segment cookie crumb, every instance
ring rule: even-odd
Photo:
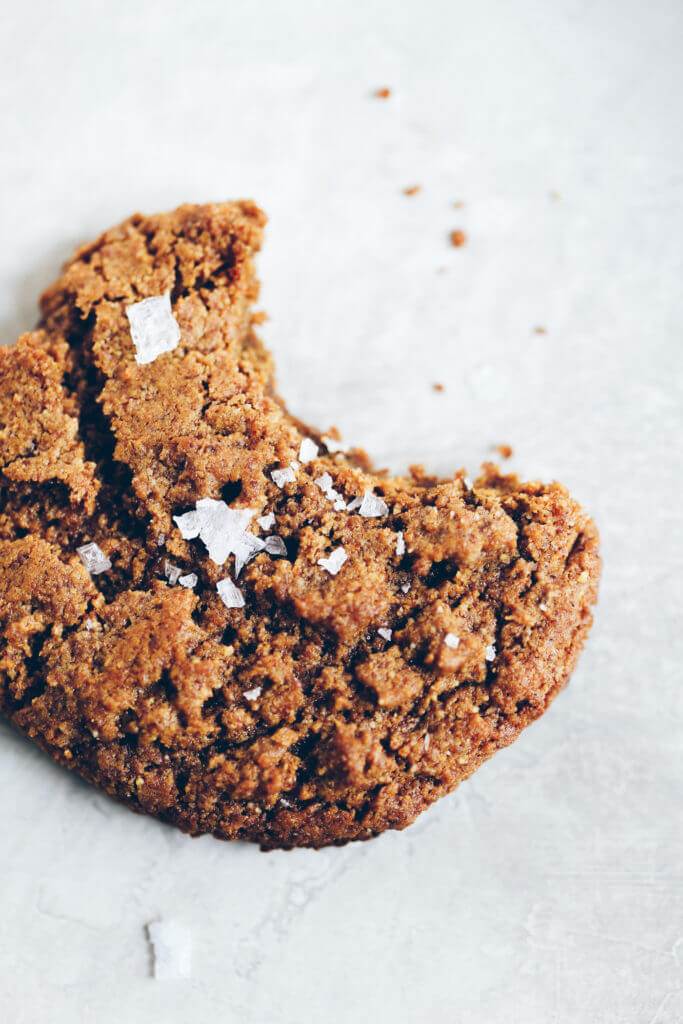
[[[152,969],[153,977],[157,980],[172,980],[182,978],[189,978],[191,974],[191,954],[192,946],[190,933],[183,926],[172,920],[166,921],[161,920],[149,923],[146,927],[147,937],[152,949]]]
[[[375,90],[374,97],[380,99],[387,99],[391,96],[391,92],[390,88],[386,87],[382,87]]]
[[[435,392],[442,393],[445,391],[445,387],[442,383],[436,382],[432,384],[432,388]]]
[[[467,237],[465,233],[462,229],[456,229],[450,232],[450,240],[452,245],[457,248],[464,246],[467,240]]]
[[[514,449],[508,444],[499,444],[494,446],[496,451],[499,453],[502,458],[507,459],[511,458],[514,453]]]
[[[549,332],[546,330],[548,329],[543,326],[539,326],[535,327],[535,333],[539,335],[545,335]]]
[[[340,547],[332,551],[328,558],[319,558],[317,563],[331,575],[336,576],[347,559],[347,555],[342,545]]]
[[[216,588],[219,595],[224,604],[228,608],[240,608],[245,606],[245,600],[242,592],[233,582],[229,577],[217,582]]]
[[[88,572],[91,576],[99,574],[112,568],[112,564],[110,560],[94,541],[76,549],[79,557]]]
[[[422,185],[412,185],[414,186],[407,187],[403,189],[403,194],[407,196],[413,196],[419,193],[422,189]]]
[[[171,310],[170,291],[161,296],[150,297],[126,307],[126,314],[129,320],[131,336],[135,347],[135,359],[140,366],[152,362],[160,355],[175,349],[181,337],[180,329]]]
[[[466,204],[463,200],[458,200],[453,203],[454,208],[459,210],[464,209]]]

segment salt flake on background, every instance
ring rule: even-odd
[[[152,362],[160,355],[176,348],[181,336],[180,328],[172,313],[170,298],[170,291],[161,296],[150,297],[126,307],[126,312],[130,325],[131,336],[136,350],[136,361],[140,365]]]
[[[306,464],[314,459],[318,456],[319,450],[318,446],[309,438],[304,438],[301,442],[299,454],[299,459],[302,464]]]
[[[265,543],[265,552],[273,556],[287,556],[287,549],[284,541],[282,537],[274,535],[266,538]]]
[[[295,463],[289,463],[291,464],[283,469],[275,470],[271,472],[271,477],[276,485],[280,488],[282,488],[288,483],[296,483],[296,475],[295,470],[297,467]]]
[[[233,582],[230,578],[225,578],[217,583],[216,588],[219,595],[224,604],[228,608],[240,608],[245,606],[245,600],[242,592]]]
[[[359,514],[364,517],[377,517],[389,514],[389,508],[382,498],[367,489],[364,493],[359,509]]]
[[[82,563],[91,576],[99,574],[112,568],[112,565],[110,560],[94,541],[76,549]]]
[[[344,563],[347,559],[347,555],[343,546],[332,551],[328,558],[320,558],[317,563],[332,575],[336,575],[339,571]]]
[[[246,563],[265,547],[264,541],[248,532],[247,528],[256,511],[250,509],[232,510],[224,501],[208,498],[196,502],[196,510],[174,517],[174,521],[179,528],[184,539],[200,538],[206,546],[210,558],[216,565],[223,565],[231,553],[235,555],[236,576]]]
[[[171,980],[190,977],[191,971],[191,959],[192,945],[190,932],[177,922],[160,920],[149,923],[146,927],[148,938],[152,948],[153,956],[153,977],[158,980]]]

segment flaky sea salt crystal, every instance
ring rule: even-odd
[[[539,610],[545,613],[548,609],[548,607],[545,603],[541,603],[540,605],[539,603]]]
[[[471,479],[467,476],[465,476],[462,478],[464,486],[467,490],[472,490],[473,488],[473,483]]]
[[[313,481],[323,492],[328,499],[333,502],[333,506],[335,510],[340,511],[346,509],[346,504],[342,495],[334,489],[331,475],[327,471]]]
[[[177,922],[160,920],[148,924],[146,930],[153,954],[153,977],[158,980],[171,980],[190,977],[192,944],[190,932]]]
[[[430,741],[430,734],[426,732],[424,740],[424,749],[427,750],[429,749]]]
[[[343,546],[341,546],[330,553],[329,557],[318,559],[317,564],[324,568],[330,575],[336,575],[339,571],[344,563],[347,559],[347,555]]]
[[[307,464],[318,456],[319,450],[318,446],[309,438],[304,438],[301,442],[299,453],[299,459],[302,464]]]
[[[262,691],[262,686],[256,686],[251,689],[247,691],[244,691],[243,695],[248,701],[252,702],[256,700],[261,695]]]
[[[228,608],[240,608],[245,606],[245,600],[242,592],[233,582],[230,578],[225,578],[217,583],[216,588],[219,595],[224,604]]]
[[[110,560],[95,542],[91,542],[76,549],[79,557],[88,572],[91,576],[99,574],[112,568],[112,565]]]
[[[457,649],[460,644],[460,638],[449,632],[445,635],[444,642],[446,646],[452,649]]]
[[[349,446],[340,440],[327,436],[323,436],[322,441],[325,445],[329,453],[334,453],[338,452],[347,453],[349,450]]]
[[[170,585],[173,586],[178,582],[183,572],[183,570],[166,560],[164,563],[164,574]]]
[[[402,584],[400,589],[401,589],[404,594],[406,594],[410,591],[412,584],[409,582]]]
[[[279,803],[284,807],[289,809],[293,806],[292,803],[282,796],[279,800]]]
[[[183,587],[189,589],[193,589],[197,585],[198,581],[198,576],[194,572],[189,574],[181,575],[178,579],[178,584]]]
[[[494,644],[487,646],[485,654],[485,659],[487,662],[491,662],[495,659],[496,655],[496,648]]]
[[[389,514],[389,508],[382,498],[367,489],[364,493],[361,504],[359,508],[359,514],[364,517],[377,517]]]
[[[392,629],[383,627],[377,629],[377,631],[379,636],[388,641],[392,639]]]
[[[361,506],[363,499],[362,497],[355,497],[347,506],[347,510],[351,512],[358,510]]]
[[[95,628],[95,626],[94,622],[90,619],[86,619],[84,622],[84,627],[85,625],[86,630],[91,631]]]
[[[266,538],[265,543],[265,551],[272,556],[287,556],[287,549],[284,540],[279,536],[274,535]]]
[[[292,483],[296,482],[295,463],[291,463],[289,466],[282,469],[275,470],[271,472],[271,477],[276,485],[280,488],[282,488],[288,483]]]
[[[135,346],[137,363],[141,365],[152,362],[160,355],[176,348],[181,336],[180,328],[172,313],[170,297],[170,291],[161,296],[150,297],[126,307],[126,312],[130,326],[131,336]]]
[[[406,548],[403,531],[398,531],[396,537],[396,555],[400,557],[405,554]]]
[[[270,530],[275,525],[276,519],[275,515],[272,513],[268,513],[263,516],[259,517],[256,521],[260,527],[264,530]]]
[[[174,521],[179,528],[184,539],[200,538],[206,546],[209,556],[216,565],[223,565],[231,553],[235,555],[236,576],[246,563],[265,547],[264,541],[248,532],[247,528],[256,511],[249,509],[232,510],[224,501],[208,498],[198,500],[195,510],[174,517]]]

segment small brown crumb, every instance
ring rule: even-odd
[[[546,330],[548,329],[543,326],[537,326],[535,329],[535,333],[539,335],[545,335],[549,332]]]
[[[513,447],[508,444],[500,444],[495,446],[494,446],[496,451],[500,454],[503,459],[509,459],[514,453]]]
[[[403,189],[404,195],[408,196],[412,196],[418,194],[421,190],[422,186],[418,185],[414,185]]]
[[[466,203],[462,200],[458,200],[453,203],[453,207],[460,210],[461,209],[465,208]]]
[[[433,390],[440,393],[444,391],[445,390],[445,386],[441,383],[435,382],[432,386]]]
[[[467,237],[464,231],[460,229],[455,229],[450,234],[450,238],[451,244],[455,247],[460,247],[464,246],[467,240]]]
[[[376,90],[374,93],[375,98],[384,99],[388,99],[391,95],[391,91],[388,87],[384,87]]]
[[[262,325],[270,319],[269,315],[264,311],[258,311],[251,315],[253,316],[251,318],[253,324],[257,325]]]
[[[558,191],[553,191],[550,196],[552,200],[557,201],[561,201],[563,198],[563,194]]]
[[[437,273],[440,274],[444,274],[446,273],[448,268],[445,266],[439,266],[441,267],[437,268]]]

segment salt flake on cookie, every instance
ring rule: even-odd
[[[136,362],[140,365],[151,363],[160,355],[174,350],[179,342],[181,335],[179,326],[172,312],[169,291],[161,296],[150,297],[126,307],[126,314],[129,320],[131,335],[135,348]]]

